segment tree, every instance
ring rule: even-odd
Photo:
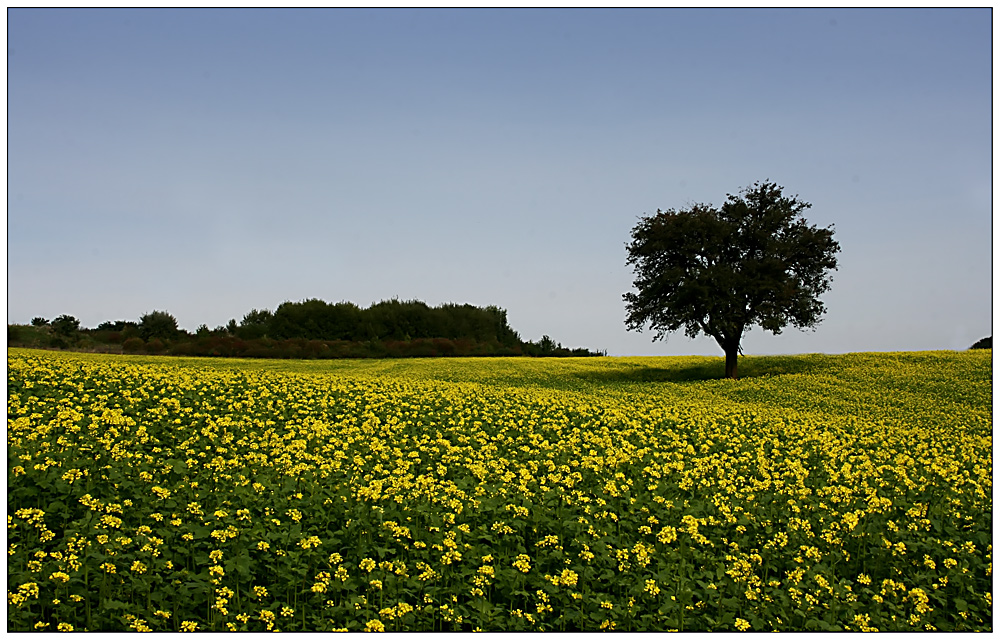
[[[70,315],[63,314],[56,318],[51,323],[51,328],[55,334],[68,338],[73,336],[79,331],[80,325],[80,321],[76,318]]]
[[[31,321],[31,325],[38,327],[45,326],[49,324],[49,322],[46,318],[38,316],[40,317],[34,317]]]
[[[261,310],[253,309],[245,315],[237,331],[240,338],[247,339],[257,339],[265,336],[268,332],[270,323],[273,317],[273,313],[268,310]]]
[[[171,339],[175,337],[178,331],[176,318],[172,315],[165,311],[155,311],[155,310],[140,317],[139,332],[140,336],[147,342],[155,338],[163,339]]]
[[[971,346],[970,349],[992,349],[992,335],[981,339]]]
[[[636,278],[633,284],[638,291],[624,294],[627,329],[640,331],[648,324],[656,333],[654,341],[682,328],[691,339],[702,333],[714,338],[726,355],[725,377],[737,378],[737,356],[743,336],[751,326],[758,325],[776,335],[789,323],[800,329],[816,326],[826,309],[818,296],[829,290],[832,279],[828,271],[836,269],[839,245],[833,238],[833,229],[808,226],[801,213],[812,205],[782,194],[782,187],[766,181],[744,189],[737,195],[730,195],[720,209],[708,204],[695,204],[684,210],[658,210],[655,216],[642,217],[632,231],[632,242],[626,245],[628,256],[626,264],[634,265]]]
[[[99,324],[96,328],[97,331],[123,331],[129,327],[138,328],[138,324],[132,321],[119,320],[115,321],[106,321]]]

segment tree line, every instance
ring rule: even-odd
[[[180,328],[173,314],[158,310],[144,314],[137,321],[121,320],[103,322],[93,329],[80,328],[79,320],[66,314],[50,321],[41,317],[33,318],[31,326],[8,325],[8,343],[12,345],[86,349],[132,353],[161,353],[192,356],[224,356],[282,358],[345,358],[443,356],[594,356],[607,354],[583,348],[569,349],[545,335],[538,342],[526,341],[508,324],[506,311],[496,306],[479,307],[449,303],[433,307],[419,300],[402,301],[395,299],[378,302],[365,309],[351,302],[328,303],[317,298],[297,302],[284,302],[273,311],[252,309],[238,323],[234,317],[225,325],[211,329],[203,323],[193,333]]]

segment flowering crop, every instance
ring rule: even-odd
[[[702,378],[715,358],[494,359],[290,362],[106,356],[8,350],[8,630],[296,631],[563,630],[992,630],[992,564],[991,351],[746,358],[739,381]]]

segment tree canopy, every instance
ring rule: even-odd
[[[71,337],[80,329],[80,321],[73,316],[67,314],[63,314],[53,320],[50,325],[52,329],[55,333],[64,337]]]
[[[634,292],[624,293],[627,329],[640,331],[648,324],[655,332],[654,341],[681,329],[691,338],[703,333],[714,338],[726,354],[726,377],[737,377],[737,356],[744,333],[755,324],[777,335],[789,324],[801,329],[816,326],[826,309],[819,296],[829,290],[832,281],[830,270],[836,270],[839,245],[833,238],[833,228],[810,227],[801,214],[812,205],[794,196],[784,196],[782,187],[766,181],[741,190],[738,195],[727,194],[726,202],[718,209],[710,204],[694,204],[683,210],[668,209],[642,218],[632,230],[626,264],[635,267]]]
[[[154,310],[140,317],[139,326],[139,332],[142,338],[148,341],[154,339],[171,339],[177,335],[178,329],[176,318],[171,314],[165,311]]]

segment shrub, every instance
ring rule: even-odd
[[[450,340],[445,338],[435,338],[433,341],[434,351],[436,355],[445,356],[451,356],[455,355],[456,348],[454,343]]]
[[[125,340],[122,346],[123,351],[127,353],[135,353],[144,349],[145,343],[143,339],[138,337],[132,337]]]
[[[31,321],[31,325],[38,327],[49,325],[49,321],[43,317],[34,317]]]

